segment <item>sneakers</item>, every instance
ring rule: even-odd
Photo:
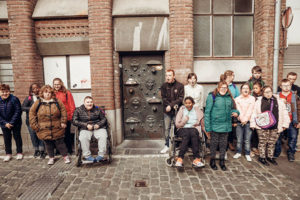
[[[49,158],[48,163],[48,165],[53,165],[54,163],[54,158]]]
[[[236,153],[233,157],[233,158],[237,159],[241,157],[241,154],[240,153]]]
[[[194,167],[204,167],[205,165],[201,162],[200,158],[196,158],[196,160],[195,158],[192,164]]]
[[[225,156],[224,159],[227,160],[228,159],[227,152],[225,152]]]
[[[182,158],[178,157],[176,162],[175,165],[177,167],[182,167],[183,166],[183,162]]]
[[[41,159],[45,159],[46,158],[46,154],[45,151],[41,151],[40,153],[40,157]]]
[[[252,159],[250,155],[245,155],[247,161],[250,162],[252,161]]]
[[[39,150],[35,150],[33,157],[36,158],[40,156],[40,151]]]
[[[71,163],[69,156],[65,156],[64,159],[65,164],[67,164]]]
[[[23,154],[22,153],[18,153],[16,159],[18,160],[22,160],[23,158]]]
[[[169,147],[167,146],[166,146],[159,152],[162,154],[164,154],[168,152],[169,151]]]
[[[99,161],[103,160],[104,157],[99,155],[95,158],[96,162],[101,162]]]
[[[3,158],[4,162],[7,162],[12,159],[12,155],[11,154],[7,154],[4,158],[4,160]]]
[[[266,166],[269,166],[269,163],[265,160],[267,159],[263,158],[259,157],[258,160],[260,163]]]
[[[295,160],[294,154],[289,153],[287,157],[288,157],[288,161],[290,162],[294,162]]]

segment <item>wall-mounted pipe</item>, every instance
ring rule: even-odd
[[[281,0],[276,0],[275,9],[275,22],[274,39],[274,51],[273,68],[273,92],[276,93],[277,93],[278,81],[278,71],[279,55],[279,51],[280,33],[280,24],[281,6]]]

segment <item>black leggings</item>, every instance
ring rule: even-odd
[[[69,154],[70,153],[71,155],[72,151],[72,146],[74,142],[74,134],[71,134],[71,121],[68,121],[67,124],[67,126],[65,130],[65,136],[64,140]]]
[[[45,144],[46,150],[50,158],[53,158],[54,156],[54,148],[56,147],[58,149],[62,156],[66,156],[67,154],[67,150],[66,146],[64,142],[64,138],[60,138],[56,140],[44,140]]]
[[[226,150],[228,142],[228,133],[221,133],[211,132],[210,150],[211,154],[211,158],[215,160],[217,148],[219,147],[220,157],[220,159],[224,159],[225,157]]]
[[[184,154],[185,154],[188,148],[189,143],[191,143],[192,147],[192,150],[194,158],[200,158],[199,151],[199,134],[197,129],[195,128],[182,128],[178,130],[178,136],[182,138],[182,141],[179,153],[179,157],[182,158],[184,158]]]

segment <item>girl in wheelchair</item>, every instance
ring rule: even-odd
[[[79,134],[79,138],[81,145],[83,156],[86,161],[99,162],[104,159],[104,156],[106,152],[107,142],[107,120],[103,112],[98,107],[94,106],[93,98],[89,96],[84,98],[84,104],[77,108],[74,113],[73,118],[73,124],[79,128],[80,130]],[[98,155],[95,159],[91,154],[90,147],[90,142],[93,134],[98,141]]]
[[[193,98],[189,96],[184,99],[184,104],[179,110],[176,116],[176,128],[178,128],[177,135],[178,136],[182,138],[182,142],[181,144],[179,153],[175,166],[180,167],[184,166],[183,165],[184,154],[185,154],[188,148],[190,142],[192,146],[192,150],[194,158],[192,165],[195,167],[204,167],[204,164],[200,157],[199,150],[199,133],[201,133],[201,127],[203,130],[204,126],[203,113],[198,107],[194,106],[195,103]]]

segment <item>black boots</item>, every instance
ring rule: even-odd
[[[278,165],[278,164],[274,158],[268,158],[267,156],[267,161],[273,164],[274,165]]]
[[[258,161],[264,165],[269,166],[269,165],[265,158],[263,158],[259,157]]]
[[[34,158],[36,158],[40,156],[40,151],[39,150],[35,150],[34,155],[33,154]]]
[[[46,155],[45,151],[41,151],[40,156],[41,159],[45,159]]]
[[[227,169],[225,165],[225,160],[224,159],[220,159],[220,163],[219,163],[222,170],[224,171],[228,170]]]
[[[215,162],[215,159],[211,159],[210,162],[210,166],[213,170],[217,170],[218,169]]]
[[[292,162],[296,161],[295,160],[294,154],[290,153],[288,153],[288,161]]]

